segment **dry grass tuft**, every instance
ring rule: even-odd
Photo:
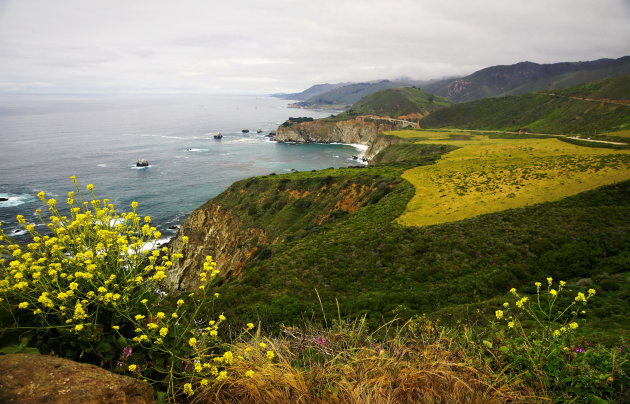
[[[261,349],[256,339],[236,345],[235,355],[240,358],[229,369],[231,377],[211,385],[196,398],[195,402],[230,403],[300,403],[304,404],[327,403],[493,403],[542,401],[518,383],[510,382],[490,370],[479,358],[469,357],[463,347],[456,346],[454,340],[428,322],[410,322],[401,328],[388,333],[394,336],[379,338],[380,344],[366,331],[361,320],[352,323],[338,324],[330,330],[312,327],[306,329],[286,328],[279,339],[264,341],[268,347]],[[275,358],[270,361],[265,354],[265,350],[274,350]],[[249,371],[255,372],[249,377],[245,374]]]

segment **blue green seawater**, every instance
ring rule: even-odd
[[[73,189],[69,177],[74,174],[82,186],[91,183],[98,198],[109,198],[120,209],[128,210],[132,200],[139,203],[138,213],[152,217],[157,226],[167,238],[176,232],[175,227],[196,208],[224,190],[235,181],[253,176],[288,172],[357,165],[351,158],[358,153],[354,147],[346,145],[294,144],[274,143],[264,136],[291,116],[325,117],[331,112],[289,109],[286,100],[263,96],[221,95],[100,95],[92,96],[0,96],[0,199],[0,220],[6,233],[19,237],[22,233],[14,217],[21,213],[31,221],[36,220],[35,209],[44,207],[35,195],[41,190],[61,202],[65,201],[67,192]],[[147,159],[151,165],[146,168],[135,168],[137,159]],[[222,140],[215,140],[212,135],[217,132],[224,134]]]

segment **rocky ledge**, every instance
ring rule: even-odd
[[[85,364],[53,356],[33,354],[9,354],[0,356],[0,403],[31,404],[41,403],[60,404],[72,403],[93,404],[144,404],[155,403],[153,388],[149,383],[129,377],[115,374],[93,365]]]

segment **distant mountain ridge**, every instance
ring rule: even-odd
[[[283,98],[301,101],[300,107],[311,107],[331,105],[348,106],[355,103],[365,96],[389,88],[419,86],[426,92],[447,98],[454,102],[463,102],[490,97],[524,94],[544,90],[568,87],[618,76],[630,74],[630,55],[615,59],[603,59],[581,62],[565,62],[549,64],[541,64],[530,62],[522,62],[510,65],[499,65],[485,68],[464,77],[425,81],[407,79],[381,80],[359,83],[317,84],[299,93],[275,95]]]
[[[462,102],[495,96],[524,94],[548,89],[569,87],[588,82],[600,80],[621,75],[630,74],[630,55],[617,59],[602,59],[585,62],[566,62],[550,64],[540,64],[529,62],[523,62],[511,65],[502,65],[485,68],[463,78],[443,80],[426,85],[423,90],[448,98],[455,102]]]

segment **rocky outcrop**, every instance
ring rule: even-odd
[[[383,150],[387,147],[394,144],[402,143],[406,143],[411,140],[407,138],[403,138],[396,136],[378,135],[374,141],[370,145],[364,156],[368,161],[372,160],[379,152]]]
[[[46,355],[27,354],[0,355],[0,403],[30,404],[42,403],[59,404],[73,403],[92,404],[142,404],[155,403],[153,388],[149,383],[129,377],[115,374],[93,365],[80,363],[65,359]]]
[[[289,126],[280,126],[277,131],[276,140],[282,142],[317,143],[340,143],[369,145],[375,140],[378,134],[385,131],[402,129],[411,125],[400,120],[373,118],[375,117],[358,117],[350,120],[338,121],[317,120],[309,122],[295,123]]]
[[[184,256],[182,260],[169,272],[167,280],[172,289],[188,290],[196,287],[199,283],[198,274],[202,272],[205,256],[212,256],[222,276],[238,277],[249,258],[257,249],[259,244],[272,243],[277,240],[271,240],[261,228],[248,227],[242,220],[219,205],[210,202],[197,209],[183,222],[177,235],[170,243],[171,252],[181,251]],[[182,240],[185,235],[190,241],[185,245]]]

